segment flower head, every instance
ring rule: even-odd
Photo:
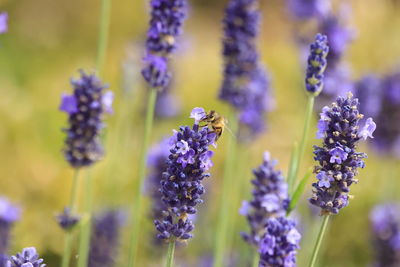
[[[211,175],[207,171],[212,166],[211,159],[214,153],[210,152],[209,147],[214,144],[216,135],[207,127],[199,127],[196,123],[192,128],[188,126],[182,126],[170,139],[170,146],[168,150],[168,156],[165,169],[160,182],[160,191],[165,208],[162,212],[162,217],[155,220],[155,226],[159,233],[157,238],[165,240],[175,239],[179,241],[186,240],[192,237],[191,231],[195,228],[189,215],[196,213],[196,205],[204,201],[200,198],[205,191],[201,181]],[[196,108],[192,114],[196,114]]]
[[[109,210],[99,215],[94,219],[93,224],[93,228],[91,238],[89,256],[88,267],[107,267],[114,266],[115,260],[117,253],[120,237],[120,229],[125,220],[125,215],[121,211],[115,210]]]
[[[20,217],[20,212],[21,214],[20,208],[16,206],[11,203],[5,197],[0,197],[0,253],[3,257],[7,257],[9,247],[10,239],[10,232],[13,225]],[[2,262],[0,258],[0,267]]]
[[[8,31],[8,13],[6,12],[1,12],[0,15],[0,34],[5,33]]]
[[[371,211],[370,216],[371,225],[375,256],[375,266],[379,267],[390,266],[399,266],[400,264],[400,216],[400,205],[396,203],[385,203],[387,204],[378,205]]]
[[[272,218],[267,219],[265,226],[265,232],[261,238],[259,245],[260,260],[259,267],[266,267],[272,266],[277,267],[292,267],[296,266],[296,256],[301,237],[300,233],[297,231],[295,222],[291,219],[284,217]]]
[[[260,13],[257,0],[230,0],[225,10],[223,46],[224,64],[224,75],[219,97],[223,100],[229,103],[238,110],[240,123],[243,127],[242,132],[239,137],[250,138],[261,133],[265,129],[264,120],[265,114],[271,107],[271,98],[269,90],[269,78],[265,69],[260,63],[255,41],[259,30]]]
[[[102,121],[104,112],[112,112],[111,106],[113,98],[112,92],[108,91],[104,92],[106,87],[101,82],[95,75],[88,75],[81,70],[81,78],[77,80],[72,80],[71,83],[74,89],[73,93],[70,95],[63,94],[60,109],[68,114],[69,118],[69,128],[65,129],[67,136],[65,143],[64,152],[65,157],[72,167],[76,168],[88,166],[99,160],[103,155],[103,149],[99,139],[99,135],[104,125]]]
[[[67,231],[73,228],[79,223],[80,219],[80,217],[72,213],[70,208],[66,207],[65,206],[63,213],[60,214],[56,216],[57,221],[61,228]]]
[[[315,37],[315,41],[310,46],[310,53],[308,59],[308,63],[305,82],[306,88],[307,91],[314,95],[318,95],[322,91],[323,85],[324,72],[327,66],[327,56],[329,51],[328,40],[326,36],[318,33]]]
[[[171,76],[170,72],[168,70],[168,61],[169,55],[176,49],[176,38],[181,34],[183,26],[183,22],[186,16],[186,0],[151,0],[151,15],[150,26],[147,35],[146,47],[147,51],[145,61],[145,66],[142,71],[143,76],[150,85],[151,87],[163,89],[169,84]]]
[[[245,215],[250,226],[250,233],[241,233],[241,234],[245,241],[255,246],[258,246],[259,241],[265,230],[264,226],[267,220],[272,217],[285,215],[289,202],[289,198],[287,190],[287,185],[281,172],[274,169],[275,167],[276,161],[271,161],[269,152],[265,152],[263,162],[258,168],[253,170],[253,173],[255,177],[252,181],[254,188],[252,192],[253,198],[251,201],[245,201],[240,211],[241,215]]]
[[[354,178],[358,173],[357,169],[364,166],[363,158],[367,155],[356,151],[358,142],[362,139],[365,134],[359,128],[360,121],[364,116],[358,112],[359,101],[349,93],[347,97],[338,97],[336,101],[329,107],[325,107],[322,112],[320,121],[324,121],[323,146],[314,146],[315,159],[320,165],[314,168],[317,175],[318,182],[313,183],[313,195],[310,199],[310,203],[321,208],[323,214],[337,214],[340,209],[348,205],[349,193],[350,185],[358,181]],[[372,127],[369,125],[375,125],[371,119],[367,119],[369,127],[365,131],[372,134]]]
[[[8,263],[7,267],[45,267],[46,265],[47,264],[43,264],[43,259],[39,258],[39,256],[35,248],[33,247],[28,247],[23,249],[21,253],[17,253],[16,255],[11,257],[11,259]]]
[[[296,19],[301,20],[310,19],[311,17],[315,17],[320,18],[326,15],[331,9],[331,4],[330,0],[288,0],[288,5],[289,11]]]

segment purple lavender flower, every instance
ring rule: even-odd
[[[265,226],[265,232],[259,243],[260,262],[259,267],[292,267],[296,266],[296,259],[297,251],[300,247],[299,245],[301,237],[300,233],[296,230],[296,223],[291,219],[284,217],[278,217],[276,218],[272,217],[267,220]]]
[[[60,227],[64,230],[66,231],[70,230],[79,223],[80,219],[80,217],[72,213],[70,208],[66,207],[65,206],[63,213],[60,214],[56,216],[56,218]]]
[[[101,214],[94,219],[90,245],[88,267],[112,267],[115,263],[115,259],[117,255],[117,249],[119,244],[120,238],[120,229],[123,224],[125,220],[125,214],[120,211],[116,210],[110,210]]]
[[[265,230],[265,223],[269,218],[279,216],[284,216],[288,207],[289,202],[289,198],[287,190],[287,185],[281,172],[274,169],[277,161],[271,161],[269,152],[265,152],[263,162],[258,168],[253,170],[255,177],[252,181],[254,188],[252,192],[253,198],[251,201],[243,201],[242,207],[240,213],[246,217],[251,229],[250,233],[241,233],[241,234],[245,241],[253,245],[258,246],[259,241]]]
[[[308,59],[308,64],[306,74],[305,82],[306,90],[310,93],[316,96],[322,91],[323,85],[324,72],[327,66],[327,56],[329,51],[328,40],[326,36],[318,33],[315,37],[315,41],[310,46],[310,53]]]
[[[81,78],[77,80],[72,80],[71,83],[74,88],[73,94],[69,95],[63,94],[60,107],[61,111],[66,112],[69,116],[69,128],[65,130],[67,137],[65,142],[64,153],[66,159],[72,167],[77,168],[88,166],[99,160],[103,155],[103,149],[99,137],[101,130],[104,126],[102,121],[104,112],[112,113],[112,106],[113,95],[111,91],[104,92],[105,87],[101,82],[94,74],[88,75],[81,71]]]
[[[299,20],[307,20],[312,18],[315,17],[319,18],[325,16],[331,9],[331,4],[330,0],[288,0],[288,7],[290,14]]]
[[[9,246],[10,236],[10,232],[13,225],[20,217],[20,209],[16,206],[11,203],[4,197],[0,197],[0,259],[0,265],[1,267],[5,266],[5,259],[9,258],[7,257]]]
[[[400,205],[396,203],[385,203],[387,204],[378,205],[371,211],[370,216],[375,256],[375,267],[400,266]]]
[[[250,137],[261,133],[265,129],[264,120],[265,112],[271,108],[271,97],[269,91],[269,78],[264,68],[259,61],[259,56],[256,47],[255,40],[258,34],[260,17],[260,13],[257,0],[230,0],[225,11],[224,26],[223,52],[224,58],[224,77],[219,96],[223,100],[229,103],[239,111],[239,121],[246,130],[242,136],[250,135]]]
[[[356,151],[356,145],[360,140],[371,136],[376,126],[371,118],[368,119],[364,127],[360,130],[360,121],[364,116],[358,112],[359,101],[349,93],[347,97],[338,97],[336,101],[329,107],[325,107],[321,115],[321,119],[319,124],[324,125],[319,129],[320,137],[324,138],[322,147],[314,146],[315,159],[321,165],[314,168],[317,175],[318,182],[312,184],[313,188],[313,194],[310,199],[310,203],[321,208],[321,214],[337,214],[340,209],[348,205],[349,193],[349,187],[358,180],[354,178],[358,173],[357,169],[364,166],[363,159],[368,155]],[[322,135],[321,129],[325,129]]]
[[[157,230],[159,231],[158,238],[164,240],[174,240],[183,241],[192,237],[191,232],[194,228],[193,223],[188,215],[196,213],[196,205],[202,202],[201,195],[206,191],[201,183],[204,178],[209,177],[208,169],[211,165],[211,158],[214,153],[209,150],[209,146],[214,144],[216,135],[207,127],[199,128],[199,121],[195,118],[195,123],[193,127],[185,126],[180,127],[180,131],[175,131],[170,141],[169,155],[166,163],[167,167],[162,177],[160,189],[162,196],[162,200],[166,207],[162,213],[162,217],[154,222]],[[205,114],[204,109],[197,108],[192,111],[191,117],[199,118],[201,114]]]
[[[381,110],[382,108],[382,95],[383,97],[382,83],[381,79],[376,75],[372,74],[369,74],[364,76],[355,83],[355,94],[360,101],[360,110],[365,116],[372,117],[376,118]]]
[[[7,263],[6,267],[45,267],[46,265],[47,264],[43,264],[43,259],[39,258],[39,256],[35,248],[33,247],[28,247],[23,249],[21,253],[17,253],[16,255],[11,257],[11,260]]]
[[[151,15],[150,26],[147,35],[146,47],[147,49],[147,55],[145,58],[145,66],[142,71],[143,76],[152,88],[164,88],[169,84],[171,76],[170,72],[168,70],[168,65],[169,55],[176,49],[176,38],[181,34],[183,26],[183,22],[186,16],[186,0],[151,0]]]
[[[8,31],[8,13],[6,12],[1,12],[0,15],[0,34],[5,33]]]
[[[167,86],[164,90],[157,94],[157,98],[156,102],[155,113],[156,117],[161,118],[169,118],[177,116],[180,111],[180,106],[178,101],[175,96],[171,93],[171,86]]]

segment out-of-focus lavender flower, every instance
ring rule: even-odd
[[[321,98],[322,97],[325,103],[331,103],[333,97],[337,97],[339,95],[343,95],[349,92],[354,92],[354,83],[351,77],[351,69],[348,64],[342,63],[338,64],[333,68],[330,67],[330,62],[328,57],[329,64],[325,73],[324,82],[324,89],[321,94]]]
[[[284,216],[287,210],[289,202],[289,198],[287,189],[287,185],[283,176],[280,171],[275,170],[276,161],[271,160],[269,152],[265,152],[264,154],[263,163],[258,168],[253,170],[253,173],[255,177],[252,181],[254,188],[252,192],[253,198],[251,201],[244,201],[241,208],[240,213],[246,217],[249,224],[251,232],[249,233],[241,233],[241,234],[245,241],[255,246],[258,246],[261,237],[264,233],[265,229],[265,223],[269,218],[279,216]]]
[[[295,19],[300,20],[308,20],[315,17],[318,18],[322,17],[329,13],[331,9],[331,1],[329,0],[288,0],[288,8],[290,13]]]
[[[323,86],[324,72],[327,66],[327,56],[329,51],[328,40],[326,36],[318,33],[315,37],[315,41],[310,45],[310,51],[309,55],[305,81],[306,90],[310,93],[316,96],[322,91]]]
[[[186,16],[186,0],[151,0],[151,17],[149,29],[147,33],[147,39],[146,43],[147,55],[144,60],[145,66],[142,71],[143,76],[152,88],[164,89],[170,82],[171,75],[168,69],[168,62],[170,54],[176,49],[176,38],[181,34],[183,26],[183,22]]]
[[[5,33],[8,31],[8,13],[6,12],[1,12],[0,15],[0,34]]]
[[[183,241],[192,237],[191,232],[194,228],[193,223],[188,215],[196,213],[196,205],[202,202],[201,196],[205,191],[201,181],[211,175],[207,171],[212,165],[211,157],[213,156],[213,152],[209,150],[209,146],[214,144],[216,136],[208,127],[199,128],[199,121],[195,119],[195,123],[193,127],[185,126],[180,127],[180,131],[175,131],[170,140],[169,156],[167,162],[167,168],[163,174],[160,186],[160,191],[162,195],[162,200],[167,208],[162,211],[162,217],[154,222],[157,230],[159,231],[158,238],[164,240],[175,241],[173,240]],[[197,118],[202,114],[206,114],[204,110],[200,108],[195,108],[190,116]]]
[[[313,194],[310,199],[310,203],[321,208],[321,214],[337,214],[340,209],[348,205],[350,186],[358,181],[355,177],[358,173],[357,169],[364,166],[363,158],[368,155],[356,151],[358,142],[366,137],[371,136],[376,126],[372,119],[368,119],[364,127],[360,129],[360,121],[364,116],[358,112],[359,101],[349,93],[347,97],[338,97],[336,101],[329,107],[325,107],[321,114],[321,118],[318,124],[319,129],[317,136],[324,139],[322,147],[314,146],[315,159],[321,165],[314,168],[317,175],[318,182],[313,183]]]
[[[80,219],[80,216],[78,216],[72,213],[70,208],[66,207],[65,206],[63,213],[60,214],[56,216],[56,218],[60,227],[64,230],[66,231],[70,230],[79,223]]]
[[[74,89],[72,95],[63,94],[61,101],[60,110],[69,114],[69,128],[65,129],[67,136],[65,141],[64,154],[66,159],[72,167],[77,168],[88,166],[99,160],[103,155],[103,149],[99,137],[101,130],[104,126],[102,121],[104,112],[112,113],[112,107],[113,95],[111,91],[104,91],[106,87],[94,74],[88,76],[85,72],[81,71],[81,78],[77,80],[72,80],[71,83]]]
[[[370,217],[374,247],[375,257],[375,267],[391,267],[400,266],[400,205],[396,203],[386,203],[375,207],[370,213]]]
[[[258,6],[258,0],[230,0],[225,11],[225,17],[223,21],[224,27],[223,49],[224,61],[224,77],[219,96],[223,100],[229,103],[239,111],[239,121],[247,130],[248,135],[253,136],[261,133],[265,128],[264,120],[265,112],[271,108],[271,96],[269,90],[269,78],[266,71],[259,61],[259,57],[255,42],[259,30],[260,12]]]
[[[259,266],[262,267],[292,267],[296,266],[296,259],[297,251],[300,247],[299,245],[301,237],[300,233],[296,230],[296,223],[291,219],[284,217],[272,218],[267,219],[265,226],[265,233],[262,237],[259,246],[260,259]]]
[[[0,197],[0,267],[5,266],[5,259],[8,259],[7,255],[8,255],[9,244],[10,238],[10,231],[15,221],[19,220],[20,216],[20,209],[16,206],[11,203],[4,197]]]
[[[155,114],[157,118],[169,118],[177,116],[180,110],[180,106],[178,101],[175,96],[171,93],[171,87],[167,86],[163,91],[157,94],[157,97],[155,110]]]
[[[119,210],[109,210],[97,216],[96,216],[93,222],[93,227],[91,237],[89,256],[88,267],[110,267],[114,266],[120,239],[120,233],[121,227],[124,223],[126,217],[124,213]]]
[[[11,257],[11,260],[7,263],[6,267],[45,267],[46,265],[47,264],[43,264],[43,259],[39,258],[39,256],[36,250],[36,248],[32,247],[28,247],[23,249],[21,253],[17,253],[16,255]]]

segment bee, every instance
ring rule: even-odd
[[[205,116],[199,121],[204,123],[206,124],[202,126],[205,127],[210,127],[216,135],[216,137],[215,141],[217,141],[224,131],[225,127],[226,127],[227,121],[224,117],[219,115],[216,111],[212,110],[205,114]]]

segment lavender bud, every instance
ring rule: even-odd
[[[269,91],[269,78],[264,68],[260,63],[256,45],[256,38],[258,34],[261,15],[258,6],[258,0],[230,0],[225,11],[225,17],[223,21],[224,27],[223,49],[224,61],[224,77],[219,96],[223,100],[229,103],[239,111],[239,119],[241,124],[248,131],[243,135],[251,137],[260,133],[265,129],[264,120],[265,112],[271,108],[271,97]]]
[[[240,213],[246,217],[251,229],[251,233],[240,233],[246,242],[253,245],[258,246],[261,237],[265,230],[265,223],[269,218],[279,216],[284,216],[288,207],[289,202],[289,198],[287,189],[287,185],[283,176],[280,171],[275,170],[276,161],[271,160],[269,152],[265,152],[263,162],[258,168],[253,170],[253,173],[255,177],[252,181],[254,188],[252,192],[253,198],[251,201],[244,201],[241,208]]]
[[[12,204],[4,197],[0,197],[0,258],[7,258],[10,240],[10,232],[13,225],[20,217],[20,208]],[[4,261],[0,260],[0,266],[4,266]]]
[[[299,244],[301,237],[300,233],[296,230],[296,223],[291,219],[284,217],[273,218],[273,217],[267,220],[265,227],[265,233],[262,237],[259,246],[260,260],[259,267],[283,267],[296,266],[296,259],[297,251],[300,247]]]
[[[299,20],[306,20],[312,18],[310,17],[315,17],[319,18],[325,16],[331,9],[331,1],[329,0],[288,0],[288,7],[290,14],[294,17]]]
[[[8,31],[8,13],[6,12],[1,12],[0,15],[0,34],[5,33]]]
[[[147,35],[146,47],[147,51],[145,59],[145,66],[142,71],[142,75],[152,88],[158,88],[162,89],[169,85],[171,75],[168,69],[168,63],[169,55],[176,49],[176,38],[181,34],[183,26],[183,22],[186,16],[186,0],[151,0],[151,15],[150,26]]]
[[[318,127],[317,138],[323,138],[323,143],[322,147],[314,146],[315,161],[318,161],[320,166],[315,166],[316,177],[318,181],[312,184],[313,188],[313,194],[310,199],[310,203],[321,208],[321,214],[337,214],[340,209],[348,205],[349,197],[349,187],[358,180],[354,179],[358,173],[357,169],[365,167],[362,159],[368,156],[364,153],[356,152],[358,142],[362,139],[371,136],[376,127],[376,125],[370,117],[364,126],[360,131],[360,121],[364,116],[358,112],[359,101],[349,93],[347,97],[338,97],[336,101],[329,107],[324,107],[320,115],[321,117],[318,123]]]
[[[318,33],[315,37],[315,42],[310,45],[310,52],[307,63],[308,62],[305,82],[306,90],[313,95],[316,96],[322,91],[323,85],[324,72],[327,66],[327,61],[326,59],[329,51],[328,40],[326,36]]]
[[[43,259],[39,258],[39,256],[35,248],[33,247],[28,247],[23,249],[21,253],[17,253],[16,255],[11,257],[11,260],[7,263],[6,267],[45,267],[46,265],[47,264],[43,264]]]
[[[63,230],[68,231],[72,229],[78,224],[80,220],[80,216],[79,216],[72,214],[71,209],[67,207],[65,207],[63,213],[60,214],[56,216],[56,218],[58,222],[59,225]]]
[[[104,92],[105,87],[101,82],[94,74],[88,75],[81,71],[81,78],[77,80],[72,80],[71,83],[74,89],[72,95],[63,95],[61,101],[60,110],[69,114],[69,128],[65,129],[67,136],[65,141],[64,154],[66,159],[72,167],[77,168],[89,166],[95,162],[101,159],[104,153],[99,137],[99,135],[104,125],[102,121],[104,112],[112,113],[112,107],[113,95],[111,91]]]
[[[375,256],[376,254],[376,261],[374,266],[381,267],[400,266],[400,205],[395,203],[386,203],[388,204],[379,205],[374,208],[370,214],[370,218],[371,224]]]
[[[93,223],[93,227],[91,237],[89,256],[88,267],[110,267],[114,266],[117,255],[117,249],[119,244],[120,238],[120,229],[123,224],[125,220],[125,215],[120,211],[115,210],[111,210],[101,214],[94,219]]]
[[[197,204],[202,203],[201,196],[205,191],[201,181],[211,175],[207,171],[212,165],[211,157],[213,156],[213,152],[209,150],[209,146],[214,144],[216,136],[208,127],[199,127],[197,118],[202,114],[206,114],[202,108],[195,108],[192,112],[191,117],[195,118],[195,123],[193,127],[185,126],[181,126],[179,131],[175,131],[170,141],[169,155],[166,164],[166,168],[162,176],[160,186],[160,190],[165,207],[162,213],[162,218],[155,220],[155,226],[159,233],[157,238],[165,240],[175,240],[182,241],[192,238],[191,232],[194,228],[193,222],[189,217],[190,214],[195,214]]]

